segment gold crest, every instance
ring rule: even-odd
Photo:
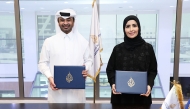
[[[91,40],[92,38],[93,43],[98,43],[98,37],[94,35],[91,35]]]
[[[170,104],[170,108],[173,109],[175,108],[176,104]]]
[[[131,77],[128,82],[128,86],[131,87],[133,87],[135,84],[135,82]]]
[[[72,80],[73,82],[73,77],[70,73],[70,71],[66,77],[66,80],[69,84]]]
[[[189,109],[190,109],[190,103],[188,108]]]

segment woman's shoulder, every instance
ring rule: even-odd
[[[144,45],[146,50],[146,54],[149,55],[154,54],[154,50],[153,46],[149,43],[146,42]]]
[[[146,42],[145,42],[144,46],[148,49],[154,48],[153,47],[150,43]]]
[[[122,49],[124,46],[124,42],[123,41],[122,43],[115,45],[114,49]]]

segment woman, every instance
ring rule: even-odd
[[[157,74],[157,63],[154,51],[152,45],[144,41],[141,36],[141,30],[140,23],[137,17],[132,15],[130,15],[124,19],[123,25],[124,37],[124,42],[115,46],[110,57],[106,70],[108,78],[108,83],[109,81],[112,90],[111,101],[112,104],[123,104],[131,107],[129,108],[131,109],[148,109],[152,103],[151,92],[151,90],[154,84],[154,80]],[[147,82],[148,84],[147,89],[147,93],[145,94],[121,94],[117,92],[116,93],[115,84],[115,71],[117,70],[130,71],[147,71]]]

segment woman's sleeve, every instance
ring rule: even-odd
[[[115,46],[114,48],[109,59],[106,70],[108,81],[110,84],[111,87],[114,83],[115,85],[115,57],[116,59],[115,52]]]
[[[149,50],[150,56],[150,61],[148,71],[148,84],[151,88],[151,90],[154,85],[154,80],[157,74],[157,62],[156,58],[152,45],[151,46]]]

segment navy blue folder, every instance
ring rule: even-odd
[[[133,71],[116,71],[115,83],[116,85],[116,91],[121,93],[134,94],[141,94],[146,93],[147,89],[147,72]]]
[[[85,79],[82,74],[82,71],[85,70],[85,66],[54,66],[54,82],[56,86],[56,88],[61,89],[85,89]]]

